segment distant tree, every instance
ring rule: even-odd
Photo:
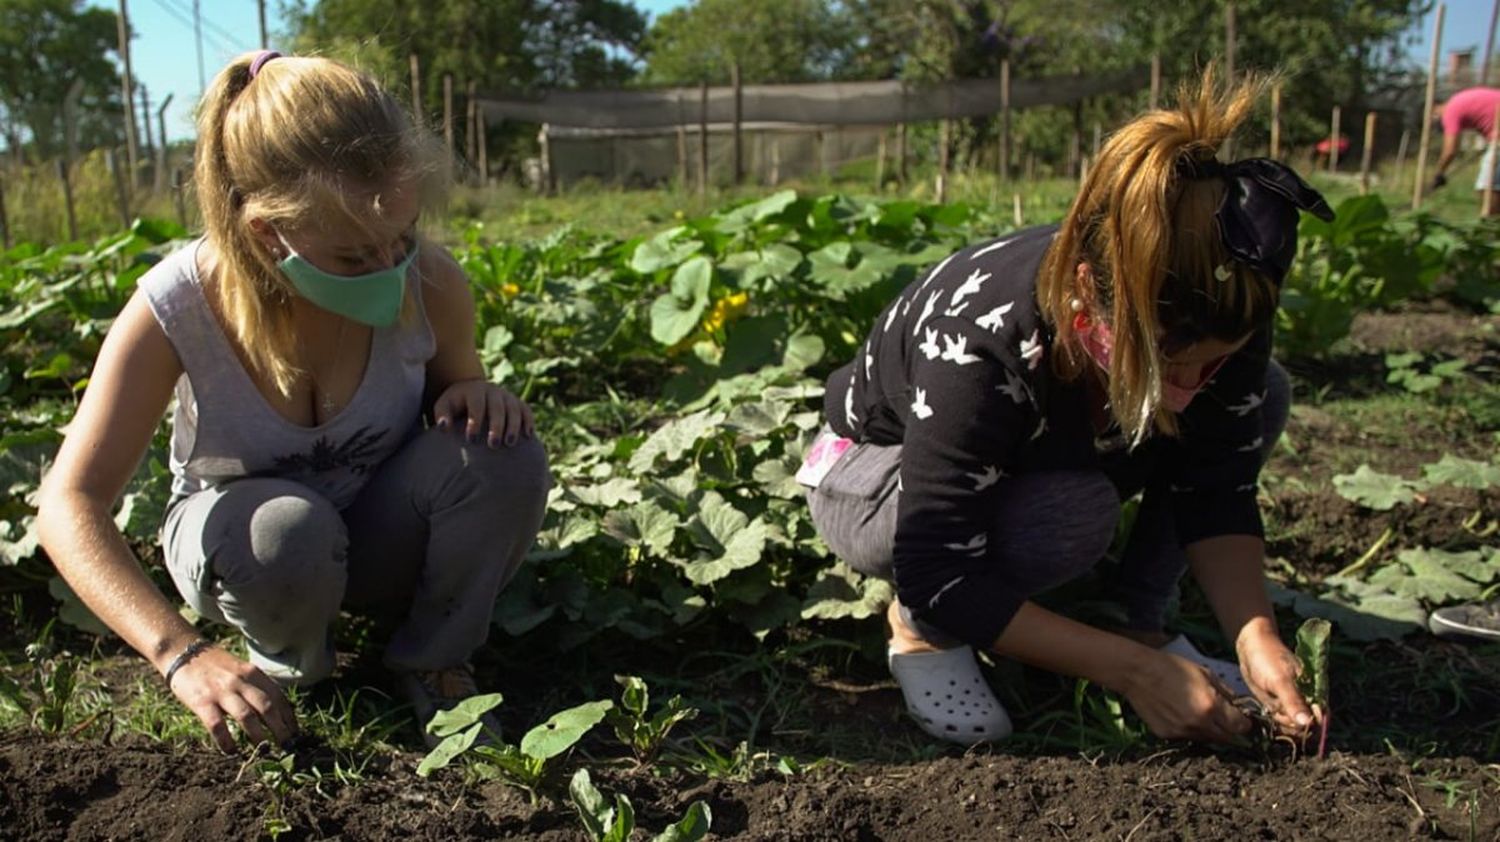
[[[35,157],[48,158],[64,150],[64,99],[75,80],[83,82],[78,113],[78,138],[82,147],[114,142],[122,135],[119,78],[112,56],[117,46],[117,20],[114,12],[102,8],[83,8],[82,0],[0,0],[0,108],[3,112],[7,147],[28,146]]]
[[[636,57],[646,30],[646,16],[627,0],[428,0],[418,3],[407,0],[317,0],[310,4],[302,0],[287,8],[294,50],[317,51],[352,59],[390,84],[406,87],[409,54],[416,53],[421,58],[425,102],[437,103],[443,74],[451,73],[459,86],[473,80],[484,90],[523,90],[535,88],[596,88],[622,85],[635,74]]]
[[[730,79],[731,65],[738,61],[743,81],[764,83],[816,81],[834,77],[856,39],[841,14],[825,0],[701,0],[664,14],[653,23],[645,42],[646,66],[642,81],[652,84],[726,83]]]
[[[1285,129],[1291,137],[1311,141],[1326,134],[1328,114],[1334,104],[1357,109],[1371,96],[1403,84],[1408,69],[1400,58],[1402,36],[1430,4],[1421,0],[1323,0],[1314,4],[1299,0],[1236,0],[1236,69],[1281,69],[1288,75],[1283,96]],[[1225,44],[1225,0],[1183,0],[1171,4],[1154,0],[1120,0],[1117,4],[1123,47],[1134,56],[1147,57],[1154,51],[1162,56],[1164,76],[1169,80],[1192,77],[1209,58],[1223,57]]]

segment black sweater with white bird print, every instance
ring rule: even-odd
[[[1081,379],[1064,383],[1050,369],[1053,334],[1038,309],[1035,281],[1056,227],[1025,230],[959,250],[908,286],[879,316],[857,358],[829,376],[825,398],[826,419],[835,432],[859,442],[902,446],[893,566],[898,597],[917,617],[970,644],[987,648],[997,639],[1027,596],[1009,590],[997,574],[1008,561],[988,550],[990,524],[995,523],[995,491],[1013,474],[1064,470],[1101,470],[1125,498],[1149,486],[1171,497],[1178,539],[1182,545],[1225,534],[1263,534],[1256,496],[1271,329],[1268,325],[1225,362],[1179,417],[1178,437],[1154,436],[1132,449],[1118,436],[1095,436]]]

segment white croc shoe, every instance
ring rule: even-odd
[[[1184,635],[1177,635],[1159,650],[1180,656],[1207,669],[1212,675],[1226,686],[1236,697],[1253,695],[1237,663],[1209,657],[1198,651]]]
[[[937,738],[966,745],[1003,739],[1011,734],[1013,729],[1009,716],[982,676],[971,647],[961,646],[933,652],[899,653],[888,651],[888,664],[903,693],[908,711],[924,731]]]

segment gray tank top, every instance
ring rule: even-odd
[[[143,275],[138,284],[186,371],[176,384],[170,457],[174,499],[244,477],[278,477],[302,483],[326,497],[340,510],[349,505],[376,468],[399,448],[418,423],[424,389],[426,364],[435,353],[435,341],[423,308],[419,282],[408,282],[407,291],[415,311],[391,327],[374,329],[366,371],[350,402],[335,416],[320,426],[306,427],[288,421],[266,402],[240,361],[206,299],[197,268],[199,240],[165,258]]]

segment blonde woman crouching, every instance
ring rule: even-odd
[[[418,234],[421,213],[442,199],[449,165],[444,148],[368,77],[331,60],[260,53],[242,55],[218,74],[200,106],[195,178],[206,233],[147,272],[103,343],[88,388],[41,494],[38,520],[44,547],[66,581],[104,622],[150,661],[224,751],[232,750],[231,720],[253,741],[290,739],[298,726],[281,688],[324,679],[335,667],[330,628],[342,606],[391,613],[399,623],[383,654],[423,725],[434,711],[477,691],[468,659],[486,641],[495,597],[516,570],[541,523],[550,476],[529,407],[487,380],[474,347],[474,304],[467,280],[451,256]],[[243,634],[249,662],[209,643],[148,580],[109,515],[173,396],[172,499],[160,536],[176,589],[200,615]]]

